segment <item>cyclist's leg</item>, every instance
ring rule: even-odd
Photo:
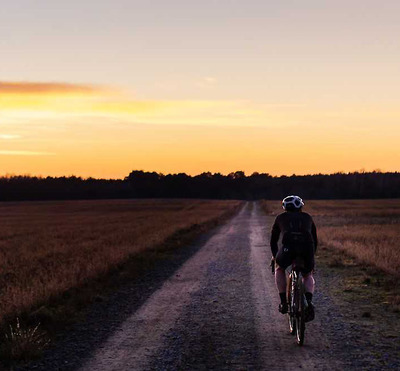
[[[275,280],[278,291],[279,292],[280,302],[278,310],[283,314],[287,313],[288,311],[287,295],[286,291],[287,287],[286,277],[286,273],[284,268],[277,265],[275,269]]]
[[[310,293],[313,294],[315,289],[315,281],[312,272],[307,273],[309,274],[304,274],[303,277],[303,281],[306,293]]]
[[[312,301],[315,288],[315,281],[313,276],[314,262],[314,255],[313,250],[310,246],[310,248],[305,250],[306,251],[305,258],[305,265],[303,273],[302,271],[303,277],[303,281],[305,290],[305,294],[307,302],[306,322],[314,320],[315,314],[314,306]]]
[[[315,281],[312,273],[314,268],[314,255],[313,246],[309,245],[307,245],[302,248],[302,255],[304,259],[304,269],[302,269],[303,281],[305,289],[306,295],[306,296],[310,296],[306,294],[308,293],[311,294],[311,299],[315,288]]]
[[[286,280],[286,276],[285,269],[281,267],[278,265],[275,270],[275,282],[279,293],[286,293],[287,284]]]
[[[276,261],[275,278],[276,285],[279,293],[286,293],[286,275],[285,270],[292,262],[291,249],[287,247],[282,246],[278,251],[275,260]]]
[[[279,294],[281,303],[279,306],[279,310],[282,314],[287,313],[288,308],[287,301],[286,292],[287,286],[285,269],[290,265],[292,261],[291,254],[289,249],[285,247],[281,247],[278,251],[276,258],[276,263],[277,263],[275,271],[275,280],[276,284]]]
[[[305,321],[307,322],[312,321],[315,317],[315,308],[312,300],[315,287],[315,281],[312,272],[308,272],[310,273],[303,275],[303,280],[305,291],[305,295],[307,302],[307,308],[305,312]]]

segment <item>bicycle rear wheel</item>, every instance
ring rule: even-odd
[[[297,307],[296,320],[295,322],[296,326],[295,331],[296,329],[296,340],[298,345],[303,345],[304,341],[305,331],[305,310],[306,306],[305,301],[304,288],[301,276],[300,276],[298,280],[298,288],[297,292],[298,294],[296,299],[297,303]]]

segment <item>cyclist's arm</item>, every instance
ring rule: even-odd
[[[275,258],[276,255],[278,250],[278,244],[280,233],[280,229],[279,225],[276,220],[273,226],[271,234],[271,238],[270,242],[271,250],[273,257]]]
[[[314,252],[316,252],[318,244],[318,240],[317,235],[316,227],[313,221],[312,224],[312,231],[311,229],[313,239],[314,241]]]

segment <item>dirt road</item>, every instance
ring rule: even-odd
[[[307,325],[305,345],[301,347],[297,346],[293,337],[288,334],[287,319],[277,311],[278,297],[270,269],[269,232],[274,218],[264,215],[257,203],[247,203],[238,215],[200,242],[191,256],[166,279],[162,278],[158,287],[147,283],[147,288],[153,288],[151,294],[138,296],[136,288],[127,288],[92,318],[92,324],[75,331],[71,338],[60,344],[61,354],[39,365],[36,369],[62,369],[99,370],[263,370],[308,369],[329,370],[358,369],[376,369],[368,349],[357,349],[357,332],[346,324],[328,295],[322,294],[328,283],[323,275],[317,275],[318,292],[315,299],[317,309],[315,321]],[[131,300],[129,292],[136,292],[136,300]]]
[[[333,353],[327,351],[330,345],[318,320],[308,326],[306,345],[300,349],[288,333],[286,318],[277,312],[278,298],[268,264],[270,257],[268,238],[271,220],[264,216],[257,204],[249,203],[236,217],[223,227],[157,291],[129,318],[119,328],[95,353],[83,366],[81,370],[164,369],[276,369],[301,367],[305,369],[343,369]]]

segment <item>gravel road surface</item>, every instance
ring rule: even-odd
[[[329,282],[321,272],[317,277],[318,292],[315,298],[317,308],[315,320],[307,325],[304,347],[297,346],[294,337],[288,333],[287,318],[278,312],[278,297],[269,266],[270,257],[269,236],[273,218],[264,214],[257,203],[246,203],[242,210],[226,224],[205,236],[175,260],[134,286],[126,287],[105,303],[99,303],[85,325],[79,325],[40,362],[30,369],[79,370],[91,371],[98,370],[271,370],[316,369],[320,370],[379,369],[371,357],[372,343],[370,348],[356,349],[360,334],[343,319],[338,309],[329,297],[323,293]]]

